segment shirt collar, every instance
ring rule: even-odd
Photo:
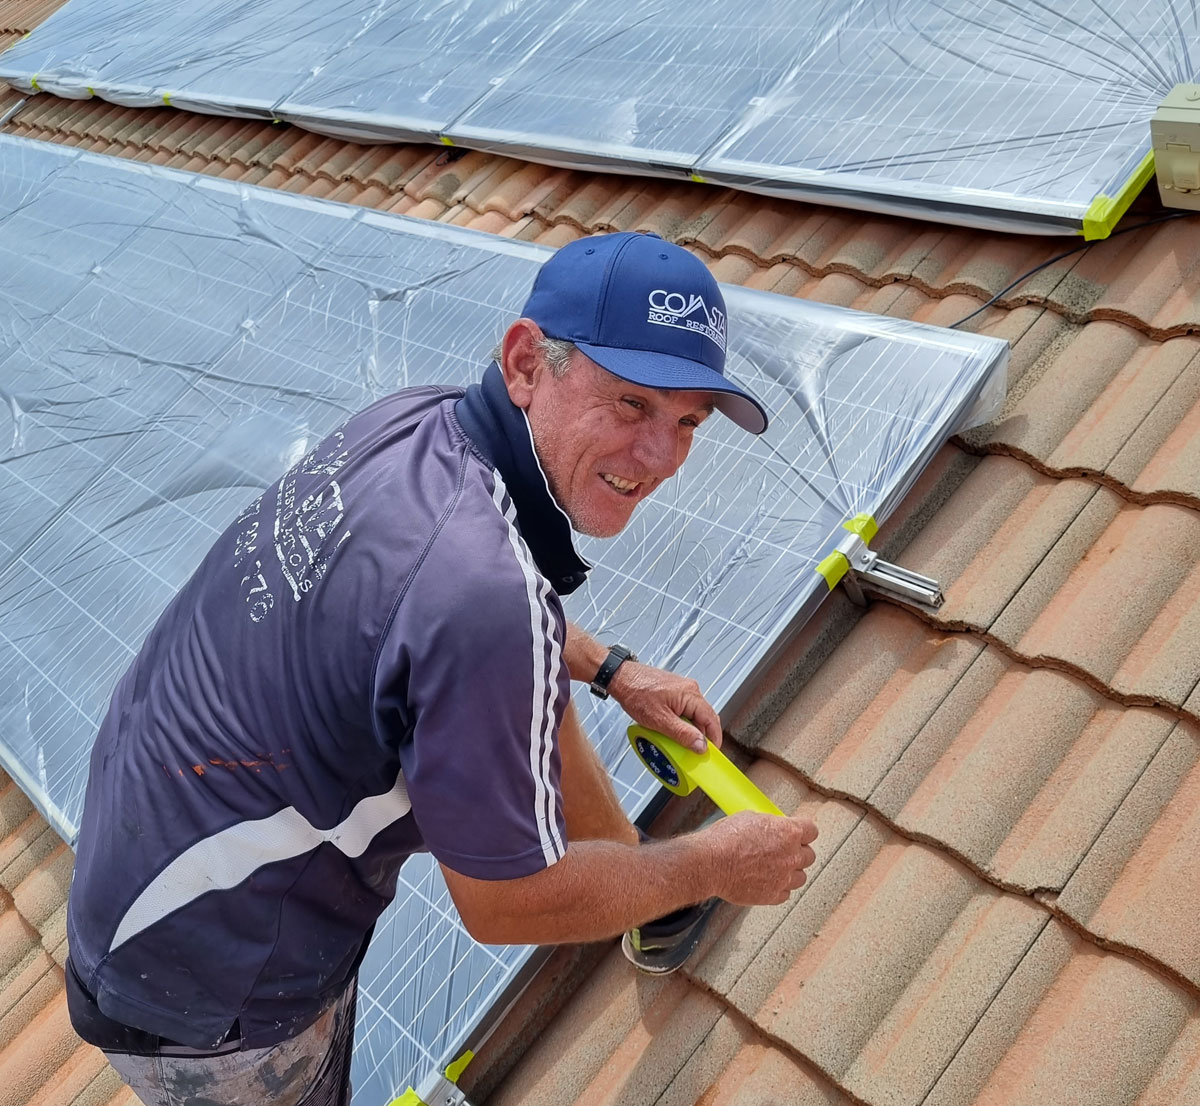
[[[526,413],[511,402],[498,364],[493,362],[485,372],[480,384],[472,385],[455,405],[455,414],[464,431],[481,454],[500,473],[516,509],[518,529],[540,570],[560,595],[570,594],[584,583],[591,565],[580,557],[574,548],[570,521],[553,496],[535,451]]]

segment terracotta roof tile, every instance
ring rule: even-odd
[[[53,1074],[51,1081],[29,1100],[28,1106],[61,1106],[69,1102],[73,1106],[100,1106],[109,1102],[122,1088],[123,1083],[98,1049],[81,1046],[73,1052],[67,1062]]]
[[[654,1102],[703,1043],[724,1012],[721,1003],[690,986],[682,975],[654,978],[635,972],[616,948],[525,1057],[519,1069],[488,1099],[492,1106],[557,1106],[573,1102],[583,1106]]]
[[[946,591],[946,604],[939,613],[939,620],[952,625],[963,624],[988,629],[1087,504],[1099,493],[1095,485],[1082,480],[1060,480],[1038,473],[1020,461],[1004,457],[986,457],[906,551],[905,566],[939,579]]]
[[[628,182],[617,177],[597,175],[591,178],[584,178],[585,183],[562,199],[553,214],[552,222],[565,221],[571,222],[586,233],[590,233],[600,225],[596,215],[613,207],[620,208],[628,202]],[[544,212],[538,212],[549,219],[549,215]]]
[[[811,1067],[777,1049],[741,1018],[727,1013],[716,1024],[655,1102],[655,1106],[815,1106],[851,1106],[851,1101],[839,1093]]]
[[[74,1053],[81,1048],[91,1048],[82,1045],[70,1026],[65,1001],[50,1002],[32,1019],[10,1046],[0,1054],[0,1083],[14,1106],[23,1106],[41,1090],[48,1077],[53,1081],[56,1072],[70,1065]]]
[[[367,185],[378,185],[390,193],[398,193],[407,182],[438,156],[434,150],[421,147],[411,146],[399,147],[381,146],[378,152],[388,155],[381,160],[366,157],[354,171]]]
[[[264,146],[254,158],[255,163],[288,173],[303,172],[300,165],[320,165],[320,157],[313,158],[314,151],[333,148],[328,144],[332,141],[325,136],[288,126],[272,131],[273,141]]]
[[[1015,451],[1064,474],[1087,473],[1109,476],[1144,493],[1165,494],[1177,489],[1183,494],[1200,487],[1195,466],[1174,463],[1191,445],[1187,431],[1168,446],[1167,440],[1182,421],[1192,414],[1200,394],[1198,359],[1200,341],[1191,337],[1158,342],[1117,323],[1097,322],[1081,328],[1031,385],[1010,396],[1001,417],[971,440],[979,445]],[[1169,472],[1185,482],[1174,489],[1160,480]],[[1153,460],[1157,463],[1151,472],[1143,473]],[[1154,456],[1165,446],[1163,458]]]
[[[1016,602],[993,627],[993,632],[1024,656],[1060,660],[1077,667],[1123,696],[1182,707],[1200,679],[1200,513],[1172,505],[1137,506],[1123,503],[1112,493],[1102,489],[1022,588]]]
[[[317,177],[320,170],[326,167],[328,162],[346,147],[340,140],[314,135],[316,142],[305,141],[297,143],[295,153],[298,155],[287,164],[289,171],[313,178]],[[331,186],[335,181],[335,177],[327,172],[321,178]],[[277,158],[277,163],[282,159]]]
[[[32,812],[0,844],[0,885],[11,894],[39,865],[47,861],[62,843],[38,814]]]
[[[926,1099],[926,1106],[1083,1106],[1186,1106],[1200,1095],[1200,1025],[1195,1000],[1143,966],[1089,946],[1063,926],[1052,922],[1012,975]]]
[[[999,883],[1029,892],[1062,888],[1172,730],[1175,718],[1154,710],[1121,707],[1073,677],[1046,669],[1031,670],[991,648],[979,655],[870,796],[870,803],[913,837],[939,842]]]
[[[1130,243],[1106,242],[1106,250],[1091,250],[1073,271],[1078,279],[1093,285],[1097,290],[1091,310],[1094,317],[1119,319],[1136,326],[1144,326],[1157,337],[1200,330],[1200,220],[1185,217],[1128,236]],[[1124,257],[1114,258],[1114,246],[1123,249]]]
[[[1130,793],[1057,901],[1057,908],[1106,941],[1135,949],[1165,964],[1200,989],[1200,923],[1195,904],[1195,890],[1200,879],[1200,729],[1180,723]]]
[[[1193,362],[1187,372],[1181,372],[1108,466],[1107,474],[1129,487],[1135,494],[1151,498],[1173,498],[1200,508],[1200,367]]]
[[[760,750],[787,763],[824,788],[866,801],[955,685],[984,649],[984,642],[965,635],[945,634],[895,607],[873,606],[787,707],[761,743]]]
[[[32,979],[36,979],[48,966],[44,950],[40,946],[40,936],[20,915],[8,897],[0,898],[0,1015],[5,1015],[30,988]]]
[[[459,201],[455,198],[464,182],[480,171],[483,166],[495,166],[496,156],[475,151],[469,151],[463,156],[451,161],[449,152],[444,150],[441,155],[429,162],[404,185],[405,191],[420,203],[433,198],[446,207],[452,206]]]
[[[804,1057],[853,1096],[898,1105],[920,1103],[1049,919],[1044,910],[1029,900],[995,890],[935,850],[901,840],[874,819],[862,821],[799,897],[760,953],[726,994],[732,1005],[764,1031]],[[707,957],[696,971],[711,987],[706,975]]]
[[[809,887],[779,908],[719,910],[691,973],[656,981],[634,975],[614,952],[491,1101],[570,1104],[657,1102],[658,1106],[870,1103],[877,1106],[1191,1106],[1200,1099],[1200,937],[1188,891],[1196,882],[1197,734],[1177,717],[1200,709],[1200,345],[1181,333],[1200,328],[1200,219],[1127,233],[1048,265],[963,326],[1011,340],[1010,397],[998,421],[961,436],[967,450],[945,449],[874,544],[892,543],[902,564],[942,578],[949,602],[934,619],[877,604],[852,628],[843,596],[762,682],[752,708],[766,716],[793,693],[797,670],[816,673],[774,725],[733,731],[763,754],[749,772],[782,806],[815,816],[822,830]],[[1030,268],[1075,245],[1071,240],[1004,236],[747,195],[708,185],[555,169],[435,146],[357,146],[285,126],[33,96],[8,131],[557,245],[603,229],[648,229],[691,247],[725,280],[945,326],[957,322]],[[69,855],[20,794],[0,776],[0,1049],[0,1085],[24,1106],[137,1106],[93,1050],[77,1047],[65,1025],[60,972]],[[58,2],[0,3],[0,31],[31,26]],[[20,97],[0,89],[0,110]]]
[[[653,233],[687,247],[695,244],[695,233],[708,222],[709,214],[700,203],[696,191],[680,184],[655,194],[653,203],[642,207],[630,229]],[[700,189],[706,186],[696,185]]]

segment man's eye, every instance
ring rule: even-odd
[[[626,397],[623,402],[637,410],[641,410],[645,407],[641,400],[629,397]]]

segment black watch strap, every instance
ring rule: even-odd
[[[627,660],[637,661],[637,657],[630,649],[620,644],[614,644],[610,648],[607,656],[590,684],[590,691],[600,699],[609,699],[608,687],[614,675],[622,663]]]

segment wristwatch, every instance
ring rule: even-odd
[[[622,663],[627,660],[637,661],[637,656],[626,646],[619,644],[615,644],[610,647],[606,658],[600,667],[590,684],[590,691],[600,699],[609,699],[608,687],[613,677]]]

